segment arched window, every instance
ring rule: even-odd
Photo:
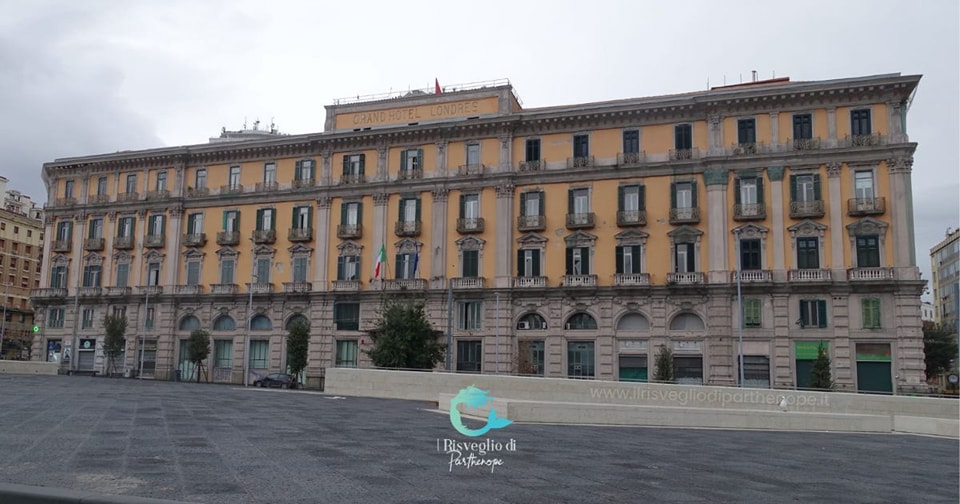
[[[236,329],[236,325],[234,319],[228,315],[222,315],[214,321],[213,330],[218,331],[232,331]]]
[[[589,313],[576,313],[567,320],[566,329],[571,330],[597,330],[597,325],[596,321]]]
[[[705,328],[704,324],[701,318],[695,314],[691,313],[681,313],[672,320],[670,326],[670,330],[693,331],[704,330]]]
[[[642,330],[648,330],[650,327],[649,321],[642,314],[636,313],[630,313],[623,316],[619,321],[617,325],[617,331]]]
[[[305,316],[300,314],[296,314],[289,318],[285,326],[285,330],[289,331],[294,324],[299,322],[303,322],[309,325],[309,320]]]
[[[537,313],[530,313],[525,315],[518,321],[517,328],[519,330],[543,330],[547,329],[547,324],[544,318]]]
[[[201,328],[201,324],[199,320],[196,316],[192,315],[187,315],[180,320],[179,327],[179,331],[190,331],[197,330]]]
[[[268,317],[261,314],[257,314],[251,321],[251,330],[266,331],[272,330],[272,323]]]

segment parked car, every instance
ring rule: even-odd
[[[278,388],[285,389],[294,388],[294,380],[292,375],[284,373],[274,373],[268,375],[253,382],[254,386],[259,387]]]

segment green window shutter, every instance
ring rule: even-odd
[[[734,179],[734,190],[735,204],[741,204],[741,180],[739,177]]]
[[[804,300],[800,300],[800,317],[801,321],[805,324],[809,317],[808,310],[808,301]]]
[[[572,274],[573,270],[573,248],[569,246],[566,250],[566,274]]]
[[[695,179],[691,184],[691,204],[692,208],[698,208],[698,201],[697,194],[698,184]]]
[[[160,223],[161,236],[165,236],[166,226],[165,217],[167,216],[163,215],[159,215]]]
[[[350,172],[350,156],[345,154],[343,157],[343,175],[348,175]]]
[[[342,255],[337,258],[337,280],[344,280],[344,265],[345,259]]]
[[[520,215],[522,216],[526,216],[526,205],[528,194],[529,193],[523,192],[520,195]]]
[[[357,226],[362,227],[363,209],[363,205],[362,201],[358,202],[357,203]]]
[[[232,231],[239,231],[240,227],[240,225],[241,211],[237,210],[233,212],[235,212],[235,217],[234,221],[235,229]]]
[[[618,211],[624,211],[624,187],[619,185],[618,190]]]
[[[641,210],[645,210],[645,185],[638,185],[638,198],[639,202],[638,207]]]
[[[541,251],[535,250],[532,257],[532,268],[534,276],[541,276],[540,263],[540,259]]]
[[[590,249],[587,247],[581,247],[581,258],[582,274],[587,275],[591,274],[590,267],[589,255]]]
[[[615,249],[616,273],[620,274],[627,273],[623,269],[623,263],[624,253],[623,246],[616,246]]]
[[[294,206],[292,210],[291,228],[296,228],[298,225],[298,211],[301,207]]]
[[[757,201],[759,205],[764,205],[764,186],[762,177],[757,177]]]
[[[518,276],[524,276],[524,271],[523,267],[524,265],[524,250],[517,250],[517,266]]]
[[[797,185],[797,175],[790,175],[790,195],[791,201],[797,201],[798,188]]]
[[[262,230],[263,228],[263,209],[259,209],[257,210],[256,219],[256,229],[258,230]]]
[[[421,221],[421,200],[422,199],[418,198],[414,201],[416,201],[416,221],[419,222]]]
[[[461,219],[465,218],[465,195],[461,193],[459,196],[459,216]]]
[[[407,163],[407,151],[405,150],[401,150],[400,153],[400,163],[399,170],[402,174],[406,169]]]
[[[348,203],[342,200],[341,205],[341,215],[340,224],[342,225],[347,224],[347,217]]]
[[[827,327],[827,315],[826,300],[818,300],[817,303],[819,328],[823,328]]]
[[[396,279],[400,279],[401,277],[400,265],[401,265],[403,257],[403,254],[395,254],[395,263],[394,261],[395,268],[395,272],[394,274]]]
[[[568,189],[568,214],[573,214],[575,206],[574,201],[574,190],[570,189],[569,191]]]
[[[641,262],[641,249],[640,245],[632,245],[632,258],[633,256],[632,265],[632,273],[637,274],[642,273]]]
[[[365,171],[365,154],[360,154],[359,157],[359,173],[360,175],[364,175]]]
[[[417,159],[416,168],[420,168],[421,170],[424,166],[424,162],[423,151],[422,147],[417,150]]]
[[[277,212],[275,208],[272,208],[270,213],[271,221],[271,230],[276,230],[276,220]]]
[[[401,198],[399,201],[399,221],[404,221],[405,219],[405,206],[407,202],[407,199]]]
[[[297,160],[295,164],[295,180],[301,180],[302,178],[302,169],[303,161],[301,160]]]
[[[545,216],[545,192],[543,191],[539,191],[539,216]]]
[[[309,229],[313,229],[313,213],[312,206],[307,206],[307,216],[308,214],[307,224]]]
[[[814,200],[821,200],[821,185],[820,174],[816,173],[813,178],[814,192]]]
[[[677,194],[676,185],[675,181],[670,183],[671,210],[677,208]]]

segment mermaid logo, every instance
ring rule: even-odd
[[[513,422],[505,418],[498,417],[492,406],[492,397],[488,397],[489,391],[484,391],[472,385],[468,387],[460,390],[456,396],[451,400],[450,409],[450,421],[453,427],[460,433],[466,436],[475,437],[483,435],[493,429],[500,429],[509,425]],[[489,404],[491,404],[486,425],[478,429],[470,429],[463,424],[458,407],[461,403],[469,408],[476,409]]]

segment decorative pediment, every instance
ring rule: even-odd
[[[395,242],[396,250],[398,254],[414,254],[419,253],[422,246],[422,242],[409,238],[405,238]]]
[[[216,252],[221,259],[226,258],[236,258],[238,255],[238,251],[231,247],[223,247]]]
[[[485,240],[478,238],[474,236],[467,236],[457,240],[455,243],[457,244],[459,250],[482,250],[485,243]]]
[[[597,236],[583,231],[577,231],[568,235],[564,239],[567,247],[591,247],[596,243]]]
[[[265,245],[261,244],[255,248],[253,252],[255,256],[260,257],[267,256],[272,257],[276,254],[276,249],[272,247]]]
[[[61,254],[58,254],[51,259],[54,266],[68,266],[70,259],[65,256]]]
[[[752,223],[748,223],[737,227],[732,230],[732,232],[735,236],[738,235],[742,238],[765,238],[769,230],[769,229],[763,226]]]
[[[363,246],[356,242],[351,240],[349,240],[341,243],[337,246],[340,256],[352,256],[361,255],[362,250]]]
[[[189,248],[183,253],[184,257],[188,260],[192,259],[197,260],[201,260],[206,254],[195,248]]]
[[[644,245],[649,235],[648,233],[638,230],[632,229],[628,229],[615,235],[618,245],[623,246]]]
[[[881,236],[885,235],[888,227],[887,223],[869,217],[865,217],[853,223],[847,225],[846,227],[850,236],[880,235]]]
[[[165,256],[164,254],[155,249],[152,249],[143,256],[149,262],[153,262],[162,261]]]
[[[541,235],[534,233],[527,233],[517,239],[518,244],[522,247],[526,247],[530,248],[535,247],[544,247],[548,239]]]
[[[103,257],[95,253],[91,252],[83,257],[83,260],[85,264],[93,266],[97,266],[101,265],[103,261]]]
[[[694,227],[683,225],[667,233],[673,243],[694,243],[699,242],[704,232]]]
[[[808,236],[823,237],[827,228],[827,226],[821,223],[807,219],[791,226],[787,228],[790,234],[791,238]]]
[[[308,247],[301,243],[297,243],[288,248],[288,252],[291,257],[308,257],[312,254],[313,250],[312,248]]]
[[[114,251],[113,258],[114,262],[119,263],[128,263],[132,261],[131,255],[127,252],[122,250]]]

